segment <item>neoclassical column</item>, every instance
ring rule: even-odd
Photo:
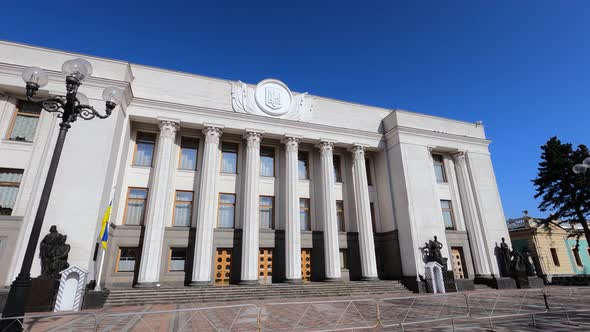
[[[355,202],[361,260],[362,279],[366,280],[378,280],[375,250],[370,208],[370,202],[365,161],[365,147],[357,145],[348,150],[352,153],[353,161],[353,186]]]
[[[247,143],[246,150],[246,157],[244,177],[244,184],[242,192],[243,211],[242,250],[241,284],[258,284],[258,274],[259,234],[259,188],[260,166],[260,144],[262,136],[259,132],[248,132],[243,136]]]
[[[151,185],[149,195],[145,221],[145,230],[143,241],[138,278],[136,287],[158,287],[162,257],[164,233],[166,224],[169,219],[172,207],[168,206],[171,190],[168,189],[173,185],[174,163],[176,159],[173,154],[176,134],[178,127],[177,122],[164,120],[159,123],[160,132],[157,145],[156,158],[154,165]]]
[[[199,190],[196,234],[192,280],[191,285],[195,286],[210,285],[212,276],[213,244],[214,231],[217,213],[216,209],[217,205],[217,198],[216,183],[219,171],[220,152],[219,145],[222,132],[220,128],[210,126],[203,129],[203,133],[205,137],[203,157]]]
[[[491,269],[489,256],[487,252],[488,248],[487,242],[484,236],[479,219],[479,216],[467,165],[465,152],[461,151],[452,155],[454,160],[460,197],[465,219],[465,224],[470,242],[470,246],[473,258],[476,277],[480,276],[486,278],[491,277]]]
[[[293,283],[299,283],[302,281],[301,276],[301,234],[299,210],[299,200],[297,188],[298,180],[298,151],[299,139],[294,137],[285,137],[282,141],[285,146],[285,207],[285,272],[286,282]]]
[[[326,276],[326,281],[337,281],[341,280],[341,272],[339,248],[336,205],[334,186],[335,181],[333,171],[333,142],[323,141],[317,145],[320,152],[320,188],[321,203],[324,220],[323,230],[324,238],[324,245]]]

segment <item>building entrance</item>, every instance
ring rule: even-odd
[[[215,284],[229,284],[231,272],[232,249],[224,248],[218,248],[216,252],[215,262],[216,266],[215,269]]]
[[[301,270],[302,280],[305,282],[310,282],[311,280],[311,249],[302,249],[301,252]]]

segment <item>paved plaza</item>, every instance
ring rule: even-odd
[[[144,305],[140,306],[108,307],[102,309],[62,315],[29,315],[24,322],[26,331],[229,331],[339,331],[343,330],[364,331],[586,331],[590,330],[590,287],[548,287],[544,289],[497,291],[483,291],[452,293],[441,295],[415,295],[404,297],[388,297],[383,295],[371,297],[350,297],[271,300],[234,302]]]

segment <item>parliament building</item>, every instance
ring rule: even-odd
[[[38,66],[49,72],[49,84],[38,92],[39,97],[64,93],[64,77],[60,70],[63,61],[81,57],[93,64],[94,72],[79,89],[97,109],[105,108],[100,96],[105,87],[114,86],[124,91],[124,100],[107,120],[76,121],[69,131],[44,220],[41,239],[54,224],[70,245],[69,264],[89,271],[88,281],[97,279],[104,288],[189,286],[371,280],[399,280],[412,289],[425,274],[425,245],[436,235],[458,286],[494,279],[499,273],[495,252],[498,243],[509,236],[483,125],[400,110],[369,106],[293,91],[282,81],[268,78],[257,83],[225,80],[96,57],[0,41],[0,278],[3,287],[11,284],[20,269],[58,133],[59,117],[26,100],[21,74],[25,67]],[[100,246],[101,220],[112,200],[107,251]],[[40,275],[40,264],[37,253],[31,276]]]

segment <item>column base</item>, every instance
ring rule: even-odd
[[[378,281],[381,280],[377,277],[363,277],[362,276],[361,281]]]
[[[207,287],[212,285],[211,281],[191,281],[189,285],[191,287]]]
[[[258,280],[243,280],[239,282],[239,285],[257,285],[259,284]]]
[[[342,282],[342,278],[340,277],[326,277],[324,280],[324,282]]]
[[[283,282],[290,284],[302,284],[303,282],[303,280],[301,279],[285,279],[285,281]]]
[[[158,282],[139,282],[132,287],[137,288],[158,288],[160,287],[160,283]]]

